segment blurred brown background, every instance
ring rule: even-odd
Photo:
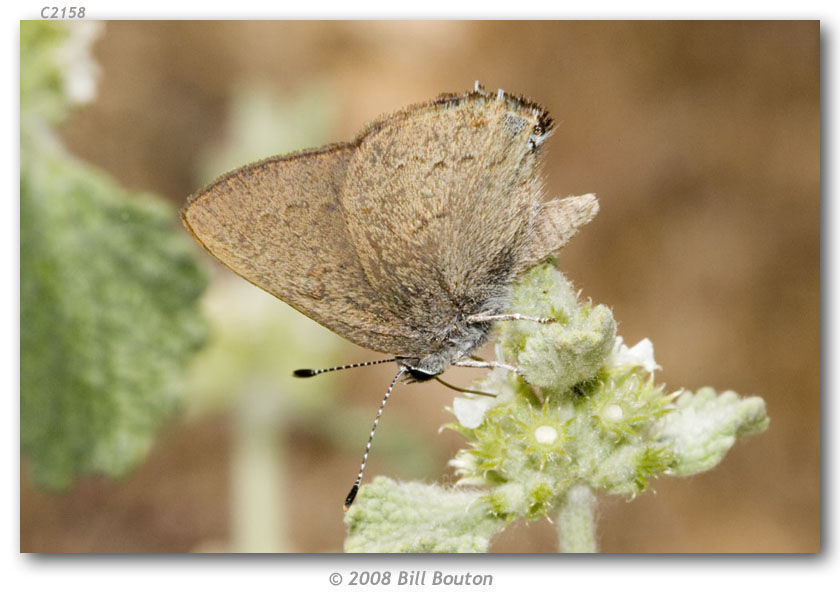
[[[234,98],[242,86],[255,86],[291,109],[290,128],[300,121],[292,109],[309,110],[314,98],[328,108],[314,115],[319,134],[309,145],[349,139],[376,116],[444,92],[469,90],[474,82],[528,96],[548,108],[559,125],[546,150],[547,191],[555,196],[597,192],[602,210],[562,254],[560,264],[585,295],[612,307],[628,344],[649,336],[663,370],[657,377],[672,390],[708,386],[764,397],[772,423],[766,433],[739,442],[716,470],[687,479],[665,478],[636,500],[604,499],[599,508],[599,541],[603,552],[814,552],[820,549],[820,41],[819,22],[110,22],[93,49],[102,69],[98,98],[69,120],[61,135],[70,149],[132,188],[157,192],[177,205],[208,180],[208,150],[225,144],[235,120]],[[62,496],[33,489],[22,468],[21,550],[40,552],[153,552],[236,551],[241,503],[234,488],[243,441],[253,439],[235,400],[192,411],[167,426],[149,460],[123,482],[87,479]],[[394,368],[385,366],[332,375],[328,416],[291,416],[269,438],[276,447],[278,478],[262,527],[273,528],[285,551],[341,552],[344,533],[340,504],[356,473],[368,426]],[[454,432],[437,433],[452,393],[435,383],[397,388],[380,430],[413,438],[405,461],[398,446],[377,437],[367,475],[445,481],[452,476],[446,464],[462,441]],[[553,552],[557,545],[552,525],[544,522],[513,526],[492,543],[495,552]],[[300,368],[369,359],[373,354],[328,336],[329,351],[295,357],[296,338],[279,340]],[[350,407],[362,416],[344,431],[333,426]],[[451,371],[447,379],[466,385],[475,374]],[[295,148],[279,147],[245,158],[242,162]],[[302,394],[325,395],[322,387],[300,388]],[[229,274],[213,266],[214,278],[224,282]]]

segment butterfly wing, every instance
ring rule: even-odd
[[[445,343],[446,333],[460,316],[505,308],[492,304],[506,297],[513,274],[529,246],[534,221],[539,206],[538,147],[531,142],[546,124],[547,116],[537,107],[515,98],[491,96],[478,92],[410,108],[372,125],[357,141],[358,149],[351,159],[339,201],[347,219],[348,233],[371,285],[419,335],[429,339],[432,346]]]
[[[594,194],[586,194],[582,196],[554,199],[541,203],[534,224],[531,244],[526,254],[522,257],[517,270],[521,272],[553,255],[558,250],[567,244],[570,239],[575,235],[579,228],[591,221],[597,213],[599,208],[598,202]]]
[[[414,353],[412,333],[403,321],[378,300],[378,294],[370,287],[347,233],[338,200],[339,190],[355,150],[352,145],[334,145],[322,149],[267,159],[229,173],[194,195],[182,212],[182,218],[188,228],[210,253],[236,273],[352,342],[373,350],[393,354]]]

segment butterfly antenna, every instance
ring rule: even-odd
[[[359,490],[370,451],[375,432],[384,410],[386,404],[398,380],[409,370],[405,367],[401,367],[399,371],[391,383],[386,392],[373,423],[365,449],[359,472],[353,486],[347,496],[344,503],[344,510],[347,511],[352,504]]]
[[[298,369],[293,372],[293,376],[303,378],[312,377],[323,373],[347,369],[380,364],[388,362],[394,362],[397,358],[390,358],[388,359],[374,360],[327,368],[319,369]]]

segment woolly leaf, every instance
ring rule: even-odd
[[[674,461],[670,466],[671,472],[678,475],[688,475],[710,469],[717,465],[739,437],[764,431],[769,424],[764,402],[761,398],[755,397],[740,399],[736,393],[728,391],[719,395],[711,388],[705,387],[695,393],[683,392],[676,401],[674,410],[665,415],[657,424],[654,435],[669,445],[674,453]]]
[[[481,492],[446,489],[436,485],[426,485],[419,483],[399,483],[384,477],[377,477],[373,482],[362,487],[355,503],[346,514],[345,523],[349,529],[345,543],[345,552],[407,553],[486,552],[491,536],[502,528],[504,521],[492,516],[483,503],[477,502]]]
[[[123,474],[146,455],[160,422],[176,409],[185,361],[204,339],[205,329],[195,305],[206,284],[188,240],[177,228],[174,210],[153,196],[126,192],[101,173],[54,150],[40,149],[39,153],[27,146],[22,157],[21,190],[21,445],[29,457],[36,482],[52,488],[65,488],[80,473]]]
[[[573,287],[553,265],[546,263],[525,273],[515,287],[511,311],[533,316],[553,317],[557,322],[548,325],[524,321],[511,321],[500,326],[500,341],[505,354],[517,362],[525,380],[540,387],[562,390],[595,376],[615,346],[616,323],[610,310],[605,306],[579,302]]]

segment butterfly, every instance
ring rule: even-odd
[[[363,347],[392,356],[399,369],[376,416],[357,481],[344,506],[351,504],[360,484],[375,429],[386,402],[398,380],[423,381],[436,377],[450,366],[499,366],[471,359],[470,354],[486,340],[494,321],[515,319],[548,320],[544,318],[507,313],[516,276],[554,254],[599,211],[594,194],[559,199],[547,199],[539,172],[545,142],[554,127],[548,112],[530,100],[503,92],[488,93],[477,83],[471,92],[444,95],[377,119],[351,141],[269,158],[229,172],[190,197],[181,214],[186,227],[211,254],[233,271],[343,337]],[[301,369],[296,375],[309,376],[333,369]]]

